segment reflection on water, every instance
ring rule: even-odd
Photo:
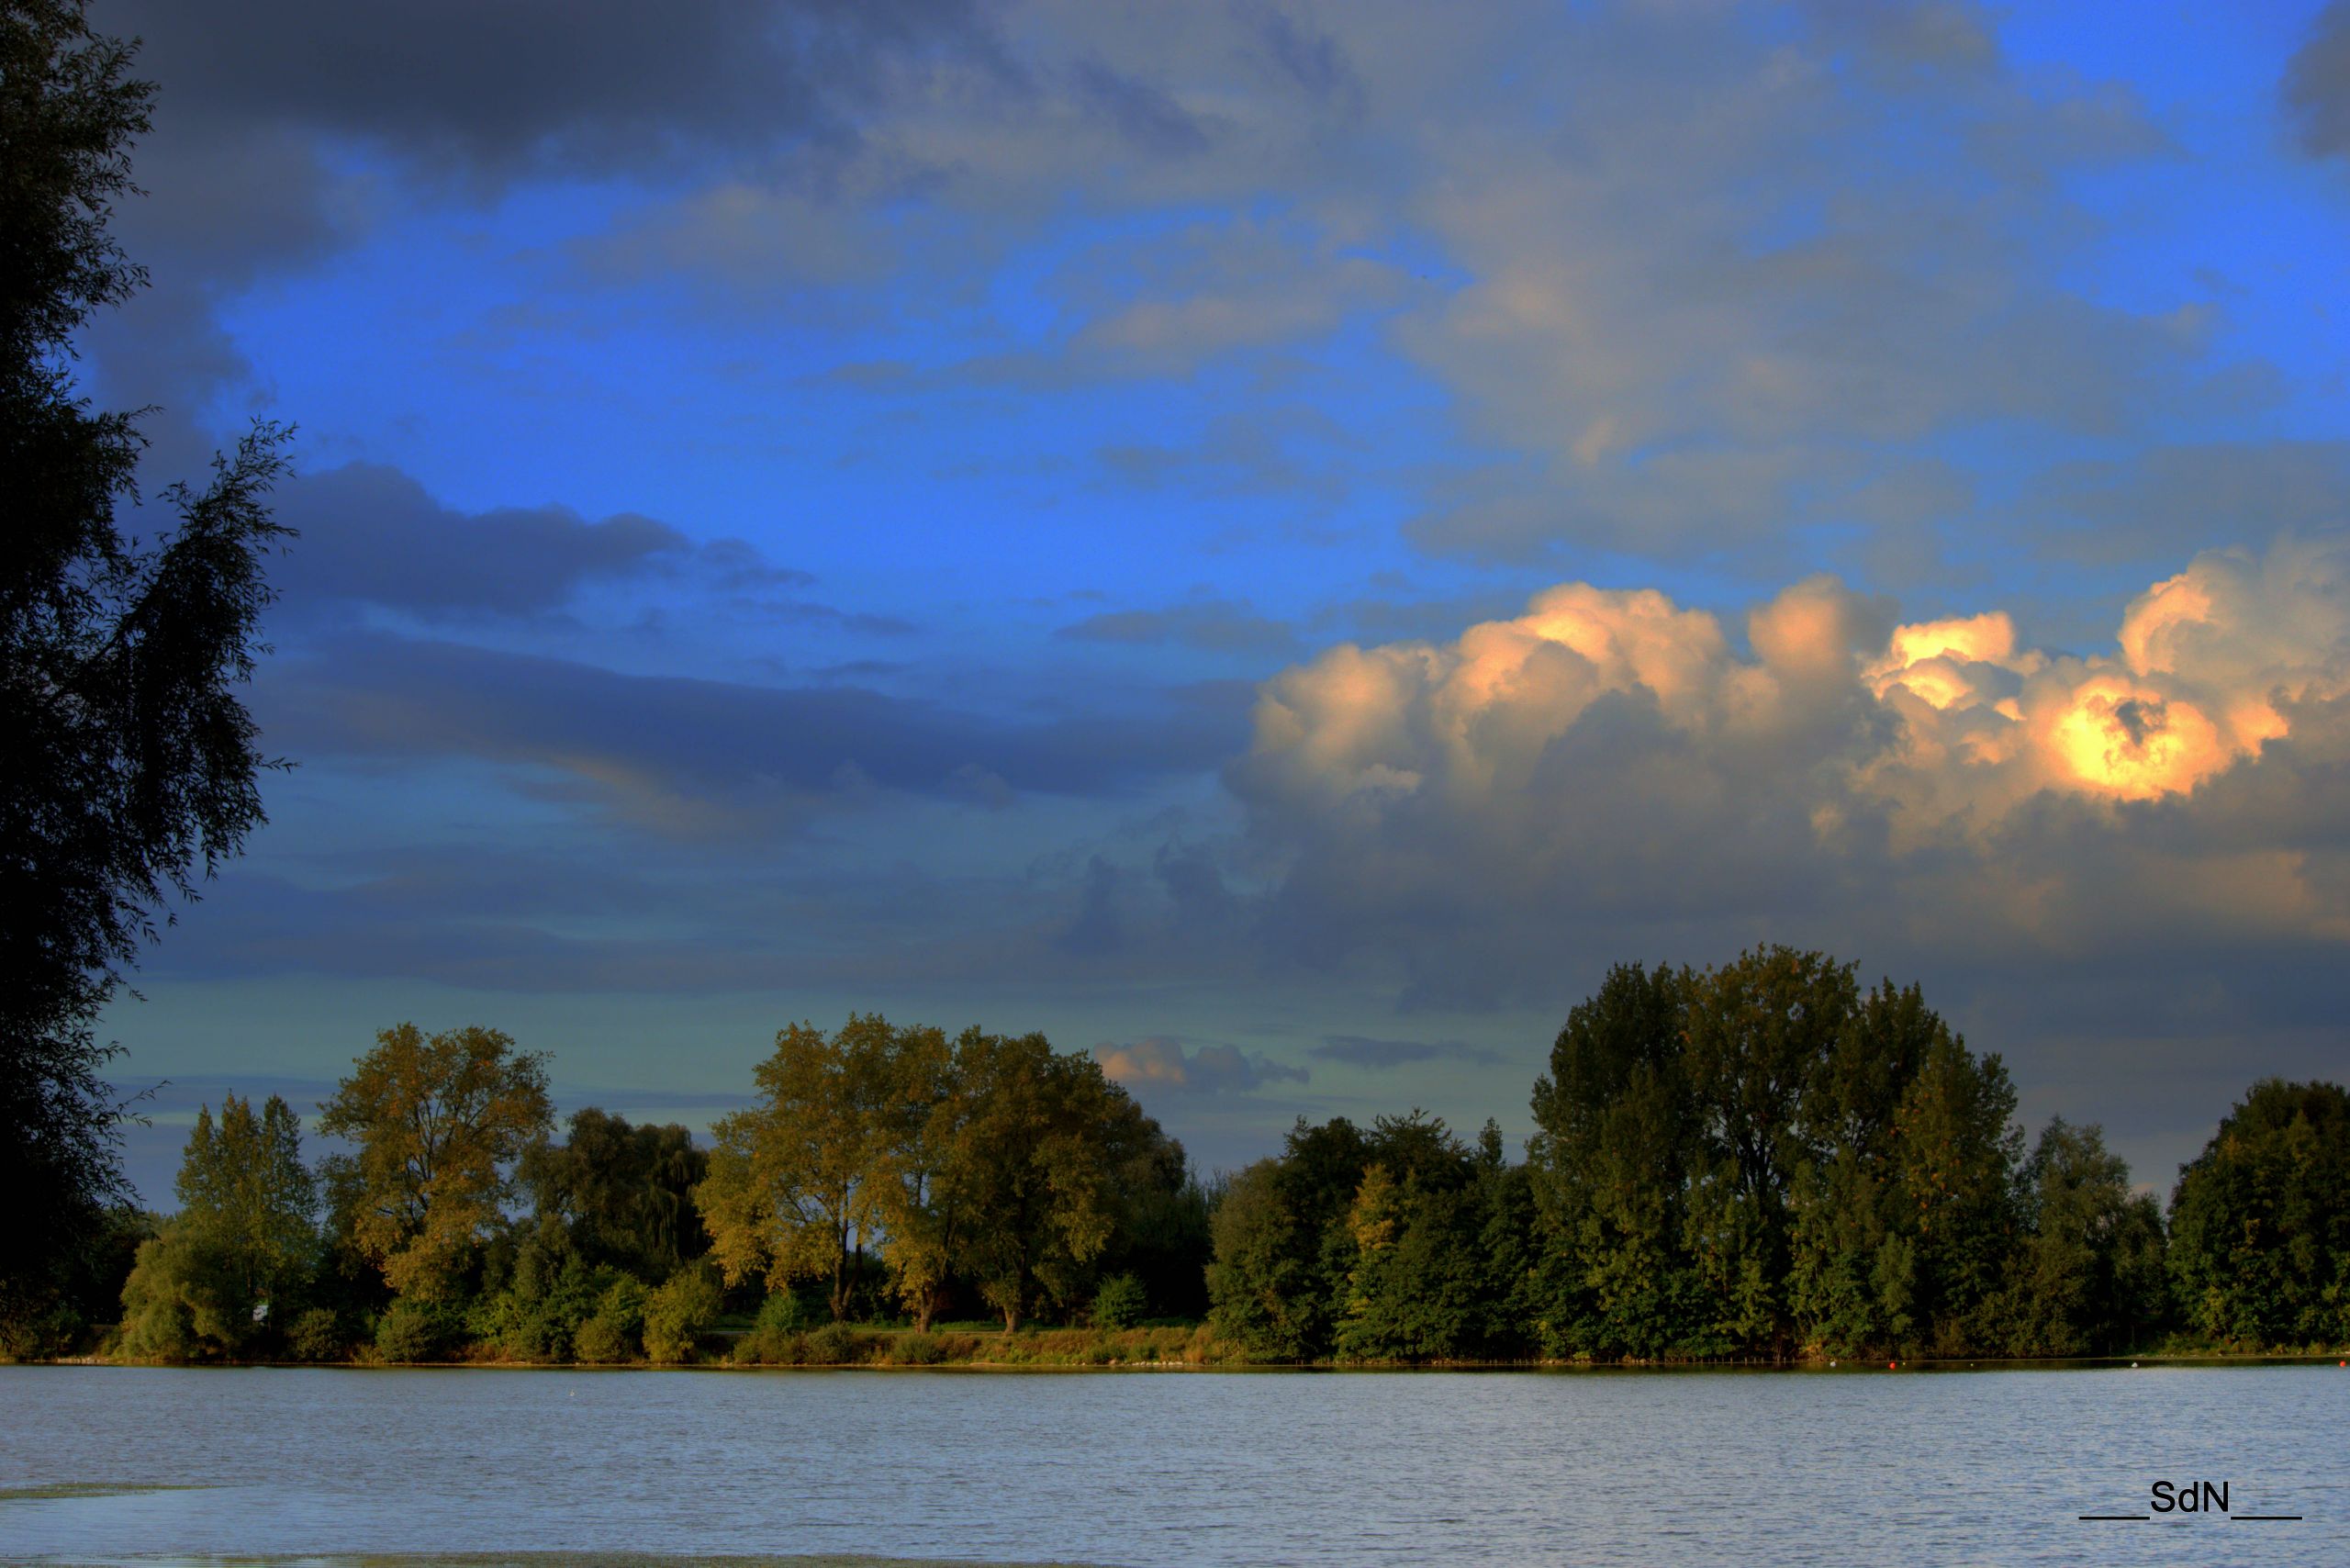
[[[0,1556],[109,1561],[133,1556],[519,1552],[836,1555],[1148,1564],[1879,1562],[2350,1562],[2350,1373],[2328,1366],[1985,1372],[1249,1374],[752,1373],[0,1367]],[[2232,1513],[2305,1515],[2300,1523],[2232,1519],[2081,1523],[2080,1514],[2145,1512],[2152,1482],[2228,1482]]]

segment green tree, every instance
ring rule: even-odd
[[[2268,1079],[2257,1082],[2222,1121],[2201,1154],[2181,1170],[2171,1204],[2169,1261],[2184,1314],[2192,1328],[2214,1340],[2248,1349],[2350,1342],[2350,1092],[2335,1083]]]
[[[759,1277],[775,1288],[803,1278],[827,1282],[834,1319],[845,1319],[867,1251],[878,1243],[891,1205],[909,1109],[901,1091],[906,1058],[926,1032],[892,1028],[882,1016],[855,1014],[832,1036],[803,1023],[779,1032],[774,1053],[755,1070],[763,1103],[714,1123],[708,1174],[695,1190],[696,1201],[728,1283]]]
[[[957,1092],[954,1054],[941,1029],[923,1027],[902,1031],[896,1044],[895,1084],[896,1104],[886,1136],[878,1207],[893,1289],[919,1331],[925,1332],[949,1298],[951,1283],[967,1236],[973,1208],[958,1184],[951,1180],[950,1163],[960,1140],[960,1123],[971,1109],[967,1097]]]
[[[682,1363],[692,1360],[700,1336],[717,1320],[723,1303],[716,1271],[705,1262],[685,1265],[649,1295],[644,1305],[642,1336],[647,1358],[658,1363]]]
[[[552,1216],[564,1226],[570,1245],[588,1267],[620,1267],[651,1282],[666,1279],[681,1265],[705,1252],[709,1245],[691,1193],[707,1173],[708,1158],[682,1125],[632,1125],[624,1117],[588,1106],[570,1114],[565,1142],[536,1145],[524,1151],[517,1176],[539,1216]]]
[[[1225,1182],[1210,1214],[1212,1257],[1206,1271],[1211,1323],[1254,1358],[1270,1361],[1304,1361],[1318,1353],[1327,1305],[1317,1288],[1319,1234],[1306,1246],[1307,1228],[1289,1203],[1281,1160],[1265,1158],[1243,1169]]]
[[[1343,1223],[1326,1244],[1344,1270],[1344,1293],[1333,1335],[1333,1350],[1347,1358],[1414,1361],[1467,1356],[1483,1350],[1482,1297],[1490,1283],[1482,1255],[1483,1216],[1474,1198],[1479,1158],[1440,1121],[1416,1110],[1406,1116],[1379,1118],[1366,1142],[1367,1165]]]
[[[271,1095],[258,1117],[247,1100],[225,1094],[217,1130],[207,1107],[200,1108],[174,1188],[181,1206],[179,1224],[206,1236],[227,1252],[248,1296],[259,1303],[275,1303],[304,1284],[317,1262],[316,1185],[301,1157],[299,1118],[278,1095]]]
[[[1937,1350],[1954,1355],[1967,1348],[1966,1319],[1997,1291],[2021,1235],[2013,1200],[2022,1134],[2014,1122],[2016,1093],[1997,1054],[1977,1058],[1956,1036],[1943,1034],[1927,1049],[1896,1111],[1894,1225],[1906,1256],[1900,1294],[1912,1322],[1895,1337],[1906,1339],[1908,1328],[1924,1330]],[[1881,1261],[1880,1290],[1895,1295]]]
[[[1124,1211],[1122,1183],[1162,1154],[1165,1135],[1088,1056],[1057,1053],[1042,1034],[1003,1037],[971,1028],[956,1040],[952,1084],[957,1102],[940,1176],[945,1196],[965,1218],[959,1267],[1012,1332],[1032,1313],[1049,1304],[1069,1310],[1090,1297],[1100,1263],[1118,1236]]]
[[[92,30],[80,0],[12,0],[0,9],[0,473],[7,476],[8,543],[0,563],[0,1185],[12,1199],[0,1224],[0,1335],[19,1343],[28,1324],[50,1320],[80,1252],[106,1232],[106,1211],[127,1202],[116,1138],[126,1114],[101,1075],[115,1048],[97,1040],[94,1021],[159,924],[264,820],[255,778],[270,766],[237,690],[253,670],[260,614],[270,599],[263,557],[288,532],[271,521],[265,496],[285,469],[281,429],[257,426],[200,491],[175,484],[162,494],[174,520],[143,545],[118,524],[142,448],[134,414],[92,411],[73,385],[73,337],[99,310],[128,299],[146,280],[107,231],[114,202],[133,192],[128,149],[148,129],[153,85],[129,77],[131,46]]]
[[[175,1188],[182,1210],[140,1249],[123,1290],[122,1350],[134,1358],[181,1361],[239,1355],[278,1334],[316,1265],[315,1191],[300,1154],[298,1119],[279,1097],[272,1096],[258,1117],[248,1100],[224,1095],[218,1124],[203,1106],[185,1146]]]
[[[134,1360],[188,1361],[235,1357],[256,1337],[255,1299],[231,1249],[218,1234],[174,1222],[141,1246],[122,1292],[123,1316],[118,1351]]]
[[[2166,1303],[2162,1215],[2152,1195],[2132,1193],[2127,1164],[2105,1148],[2100,1128],[2051,1119],[2020,1173],[2019,1204],[2023,1238],[2010,1256],[2011,1282],[1989,1303],[1978,1340],[2020,1356],[2075,1356],[2118,1353],[2147,1342],[2162,1327]]]
[[[1689,1182],[1702,1157],[1699,1117],[1684,1077],[1685,995],[1695,980],[1688,971],[1628,964],[1612,968],[1593,997],[1573,1009],[1552,1047],[1550,1071],[1536,1082],[1532,1106],[1537,1130],[1529,1144],[1529,1178],[1542,1239],[1536,1330],[1550,1353],[1606,1359],[1654,1358],[1690,1351],[1704,1333],[1702,1284],[1686,1242]]]
[[[513,1167],[552,1127],[543,1052],[516,1052],[509,1036],[474,1025],[427,1036],[411,1023],[384,1030],[321,1110],[318,1131],[352,1143],[355,1152],[325,1161],[326,1180],[354,1250],[376,1268],[393,1291],[423,1303],[456,1297],[486,1239],[502,1225],[502,1206],[514,1193]]]
[[[1328,1354],[1346,1300],[1354,1244],[1347,1230],[1371,1158],[1367,1138],[1343,1116],[1315,1126],[1300,1116],[1286,1136],[1282,1155],[1245,1168],[1229,1181],[1211,1214],[1212,1260],[1206,1274],[1213,1323],[1259,1360],[1304,1361]]]

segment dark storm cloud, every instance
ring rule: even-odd
[[[321,599],[360,599],[429,614],[463,610],[523,614],[561,605],[588,577],[624,576],[687,558],[694,547],[678,531],[648,518],[625,512],[594,522],[562,506],[503,508],[470,516],[436,503],[414,478],[388,465],[357,464],[290,481],[280,492],[279,518],[300,535],[271,570],[272,580],[297,610]],[[731,554],[721,566],[738,572],[745,563]]]
[[[1246,731],[1247,689],[1239,685],[1187,688],[1169,694],[1157,712],[997,722],[972,712],[852,687],[766,688],[715,680],[631,676],[573,662],[429,641],[363,634],[330,642],[270,670],[257,704],[273,745],[292,755],[460,756],[546,767],[652,825],[691,831],[763,812],[789,819],[813,799],[874,787],[949,796],[968,795],[974,768],[1014,791],[1112,795],[1170,775],[1202,772],[1237,747]]]
[[[1498,1066],[1507,1059],[1502,1052],[1456,1040],[1432,1042],[1354,1036],[1326,1036],[1322,1043],[1309,1049],[1309,1056],[1354,1067],[1377,1070],[1435,1060],[1456,1060],[1481,1066]]]
[[[2350,152],[2350,0],[2333,0],[2317,17],[2309,35],[2288,62],[2283,83],[2283,99],[2302,149],[2313,156],[2338,156]]]
[[[748,150],[830,126],[834,106],[857,98],[891,58],[950,39],[975,47],[981,38],[970,6],[957,0],[677,0],[654,8],[616,0],[412,0],[396,6],[315,5],[299,0],[245,0],[234,6],[189,6],[164,0],[101,0],[98,24],[144,39],[139,69],[165,84],[171,113],[205,129],[277,124],[366,140],[424,163],[495,175],[537,164],[593,172],[637,166],[693,145]]]

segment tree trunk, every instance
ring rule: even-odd
[[[1016,1333],[1020,1318],[1018,1307],[1007,1305],[1002,1309],[1005,1326],[1005,1333],[1009,1335]]]

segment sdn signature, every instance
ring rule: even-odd
[[[2232,1522],[2300,1522],[2303,1516],[2277,1514],[2236,1514],[2232,1511],[2230,1482],[2156,1480],[2150,1484],[2146,1512],[2093,1514],[2078,1516],[2084,1522],[2151,1522],[2158,1517],[2199,1515],[2228,1518]]]

